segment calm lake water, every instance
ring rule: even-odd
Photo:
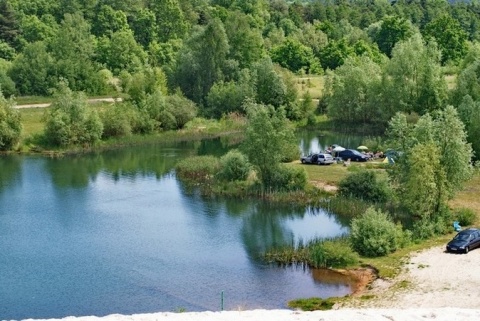
[[[70,316],[143,313],[147,312],[221,310],[221,292],[224,292],[224,309],[285,308],[288,300],[304,297],[344,296],[351,291],[351,284],[334,274],[326,274],[300,268],[283,268],[264,264],[258,256],[266,249],[316,237],[332,237],[349,232],[334,216],[320,209],[289,206],[276,206],[250,200],[207,199],[187,193],[175,176],[173,166],[179,159],[199,154],[223,154],[234,143],[225,138],[211,141],[172,144],[168,146],[150,146],[58,159],[36,157],[0,156],[0,319],[53,318]],[[320,148],[315,141],[323,135],[300,133],[301,150]]]

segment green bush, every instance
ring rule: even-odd
[[[248,161],[247,157],[238,150],[231,150],[225,155],[221,157],[220,162],[221,169],[219,173],[219,178],[229,181],[237,181],[246,180],[250,172],[251,166]]]
[[[288,191],[303,190],[307,183],[307,175],[303,167],[293,167],[280,164],[280,165],[271,170],[273,171],[271,178],[270,185],[274,190],[281,191]]]
[[[136,116],[136,111],[131,108],[129,104],[116,104],[111,107],[106,109],[101,115],[101,119],[104,126],[103,134],[103,138],[129,136],[132,132],[132,126],[133,120]]]
[[[388,215],[380,210],[376,211],[373,207],[369,207],[363,215],[352,220],[351,227],[350,241],[352,248],[360,254],[369,257],[374,257],[383,256],[393,252],[400,248],[404,240],[404,236],[401,225],[396,225]]]
[[[4,98],[0,90],[0,150],[10,150],[18,143],[22,129],[21,119],[20,114],[17,110],[13,109],[13,100],[8,100]]]
[[[315,241],[308,245],[308,263],[315,268],[342,268],[358,263],[358,257],[356,253],[352,251],[347,239],[343,238],[338,239],[322,241]]]
[[[176,171],[178,175],[181,179],[185,179],[193,182],[202,183],[206,183],[212,180],[220,168],[220,164],[219,159],[213,156],[194,156],[186,158],[179,162],[176,166]]]
[[[54,95],[55,99],[48,111],[46,115],[45,128],[44,134],[47,141],[54,146],[85,145],[89,145],[93,144],[101,139],[103,130],[103,125],[96,110],[90,110],[87,106],[87,99],[84,94],[70,90],[66,81],[61,81]]]
[[[455,213],[456,220],[458,221],[461,226],[469,226],[475,223],[476,219],[476,213],[472,210],[468,208],[459,208]]]
[[[351,174],[339,182],[339,194],[346,197],[352,197],[361,199],[365,201],[376,202],[381,203],[387,201],[390,193],[386,182],[378,179],[376,173],[372,171],[362,170]]]

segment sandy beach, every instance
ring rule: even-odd
[[[394,321],[428,320],[445,321],[480,320],[480,248],[465,255],[444,253],[444,246],[429,249],[412,255],[404,266],[403,271],[394,279],[389,280],[377,279],[363,292],[364,298],[356,297],[341,306],[335,306],[334,310],[326,311],[303,312],[288,310],[265,310],[206,312],[187,312],[181,313],[163,312],[148,314],[124,315],[112,315],[101,317],[90,316],[78,317],[68,317],[61,320],[68,321],[206,321],[255,321],[259,320],[274,321]],[[371,297],[365,300],[365,296]]]

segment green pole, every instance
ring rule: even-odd
[[[225,310],[224,309],[224,292],[222,289],[221,294],[221,311]]]

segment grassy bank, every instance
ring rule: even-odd
[[[51,147],[42,142],[42,136],[45,127],[44,116],[48,109],[46,108],[23,108],[19,110],[21,116],[23,129],[21,139],[18,150],[23,153],[33,153],[62,154],[88,152],[94,150],[103,150],[115,148],[156,143],[168,143],[182,141],[191,141],[231,135],[233,139],[241,140],[242,135],[245,124],[245,119],[239,119],[225,118],[218,121],[197,118],[187,124],[184,129],[173,131],[167,131],[145,135],[131,135],[103,140],[92,146],[86,147],[72,146],[65,148]],[[92,104],[88,107],[101,111],[113,104],[103,102]]]

